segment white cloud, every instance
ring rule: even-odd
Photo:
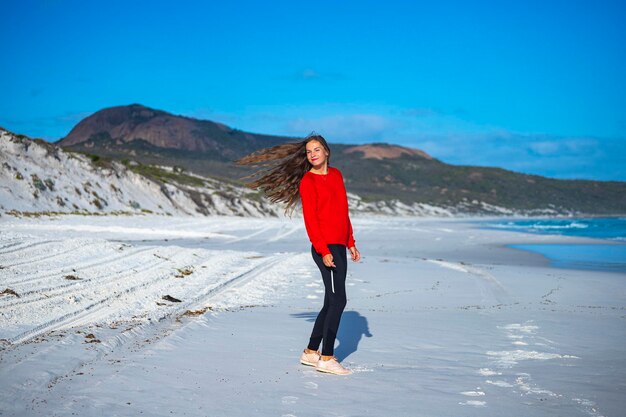
[[[298,81],[332,81],[345,80],[346,76],[340,73],[325,71],[321,71],[311,68],[306,68],[297,71],[286,78],[291,80]]]
[[[340,138],[345,142],[364,142],[379,141],[383,139],[385,132],[395,129],[394,121],[386,117],[374,114],[351,114],[349,115],[335,115],[317,118],[298,118],[287,123],[287,131],[294,135],[300,135],[304,132],[315,131],[335,141]]]
[[[447,113],[440,110],[427,107],[400,108],[382,105],[361,105],[337,103],[319,103],[306,106],[270,106],[248,107],[245,112],[231,115],[232,127],[252,132],[274,134],[296,137],[303,137],[312,131],[323,134],[330,143],[358,143],[387,142],[421,149],[443,162],[461,165],[494,166],[521,172],[560,178],[617,179],[626,181],[626,165],[622,162],[626,157],[626,140],[586,137],[563,137],[553,135],[513,132],[498,126],[478,124],[468,120],[455,111]],[[226,116],[212,120],[223,121]]]
[[[537,142],[529,144],[529,148],[538,155],[549,155],[557,153],[561,147],[559,143],[554,141],[545,141],[541,142]]]
[[[572,139],[568,138],[551,138],[551,140],[545,140],[537,142],[533,142],[528,145],[530,150],[540,156],[561,155],[565,154],[572,155],[583,153],[593,153],[597,150],[598,140],[583,138],[576,138]]]
[[[321,76],[318,72],[312,69],[306,69],[300,73],[301,78],[305,79],[320,78]]]

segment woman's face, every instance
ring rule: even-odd
[[[317,168],[323,165],[327,160],[328,154],[321,143],[315,140],[312,140],[306,144],[306,150],[307,158],[309,162],[313,167]]]

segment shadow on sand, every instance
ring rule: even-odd
[[[363,335],[367,337],[372,337],[369,328],[367,318],[354,311],[345,311],[342,315],[337,337],[339,344],[335,349],[334,354],[339,361],[345,360],[348,356],[357,351],[359,343]],[[305,312],[303,313],[296,313],[291,315],[292,317],[304,319],[308,322],[314,323],[318,313],[316,312]]]

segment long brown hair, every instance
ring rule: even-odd
[[[330,162],[330,149],[325,139],[320,135],[313,132],[300,142],[293,142],[259,150],[252,153],[235,161],[236,165],[252,165],[261,168],[256,172],[241,179],[247,179],[256,177],[260,175],[260,177],[244,184],[248,187],[254,189],[260,189],[271,202],[281,202],[286,204],[285,214],[291,216],[299,199],[299,187],[301,179],[312,167],[307,158],[306,145],[312,141],[318,141],[329,155],[326,161]]]

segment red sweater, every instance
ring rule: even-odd
[[[333,167],[328,167],[328,174],[323,175],[307,172],[300,181],[299,191],[302,203],[304,221],[308,236],[316,252],[323,256],[331,253],[327,244],[341,244],[350,247],[355,245],[352,227],[349,216],[347,197],[342,175],[340,171]]]

